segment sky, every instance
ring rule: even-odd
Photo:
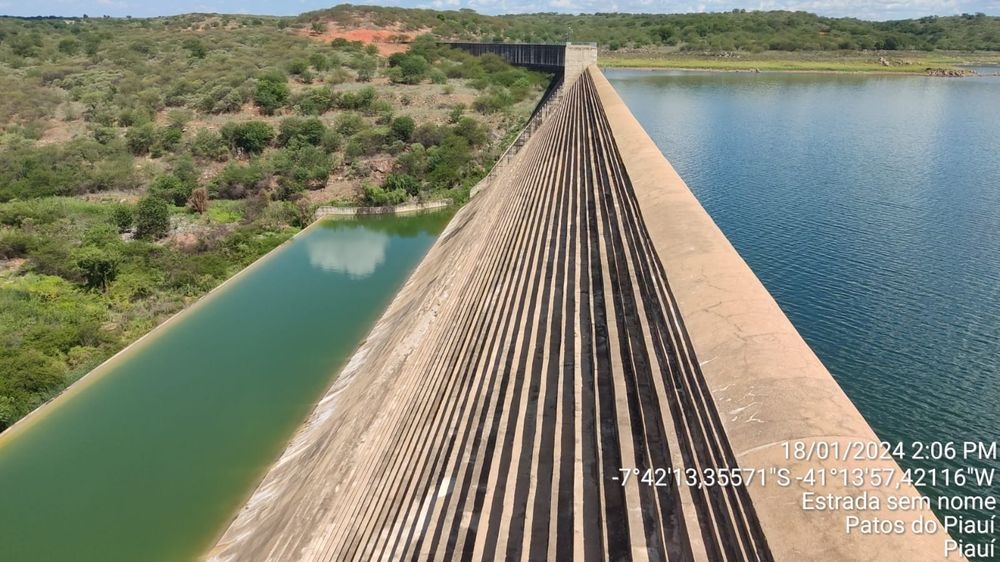
[[[983,12],[990,15],[1000,15],[1000,0],[394,0],[353,0],[353,4],[372,4],[443,9],[471,8],[485,14],[536,12],[540,11],[572,13],[614,12],[675,13],[728,11],[735,8],[751,10],[802,10],[829,16],[841,17],[846,16],[874,20],[901,19],[925,16]],[[19,16],[57,15],[61,16],[100,15],[145,17],[195,12],[264,14],[271,15],[294,15],[335,5],[331,0],[10,0],[0,0],[0,14]]]

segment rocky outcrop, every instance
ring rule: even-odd
[[[975,71],[959,69],[943,68],[934,68],[930,67],[925,70],[925,72],[928,76],[947,77],[957,77],[976,76],[977,74]]]

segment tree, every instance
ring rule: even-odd
[[[274,137],[274,130],[269,124],[259,121],[249,121],[241,123],[228,123],[222,127],[220,133],[231,149],[248,154],[256,154],[261,152],[270,144]]]
[[[108,287],[116,278],[118,274],[119,262],[118,257],[112,254],[93,246],[87,246],[78,251],[77,264],[81,271],[87,288],[93,290],[106,291]]]
[[[357,80],[360,82],[369,82],[374,76],[377,69],[377,61],[372,57],[364,57],[357,65],[356,71],[357,73]]]
[[[420,55],[405,53],[401,53],[390,58],[390,64],[398,68],[398,71],[390,75],[393,81],[409,84],[418,84],[424,79],[429,67],[427,59]]]
[[[170,224],[168,203],[160,197],[148,196],[137,204],[135,216],[136,237],[140,239],[155,240],[163,237],[169,232]]]
[[[202,214],[207,211],[209,199],[207,189],[200,187],[193,190],[187,202],[188,207],[193,211],[199,214]]]

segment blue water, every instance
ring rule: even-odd
[[[1000,431],[1000,77],[953,79],[921,77],[800,75],[609,71],[607,76],[638,119],[882,439],[893,441],[996,441]],[[947,467],[972,466],[1000,468],[999,462],[907,463],[903,466]],[[1000,494],[1000,485],[967,490],[973,494]],[[927,494],[956,493],[958,488],[926,487]]]

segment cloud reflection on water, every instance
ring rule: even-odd
[[[369,277],[385,261],[386,253],[390,238],[387,234],[361,226],[351,226],[331,231],[329,236],[314,236],[306,239],[306,247],[311,265],[324,271],[345,274],[355,279],[363,279]]]

